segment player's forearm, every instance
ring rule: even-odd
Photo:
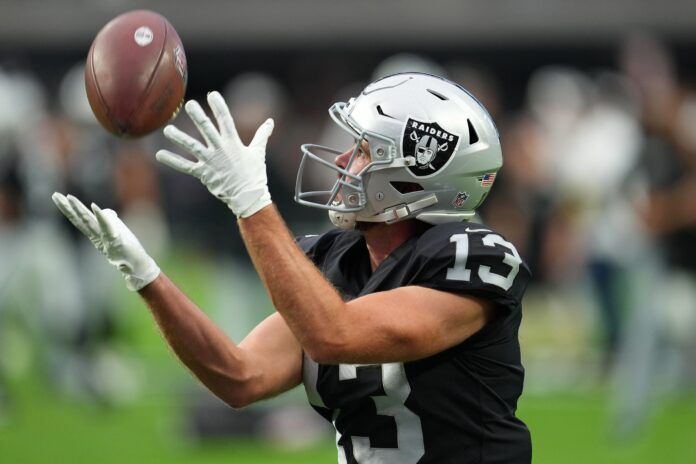
[[[234,344],[173,282],[162,273],[158,278],[139,292],[149,307],[160,330],[179,359],[214,393],[233,407],[239,407],[249,403],[250,387],[258,373],[245,352]]]
[[[239,226],[250,256],[270,295],[275,307],[282,316],[304,349],[310,354],[332,349],[332,345],[337,345],[337,350],[344,343],[349,333],[345,316],[345,304],[338,293],[298,247],[275,207],[270,205],[252,216],[238,221]]]

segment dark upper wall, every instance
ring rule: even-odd
[[[612,42],[634,28],[645,28],[669,40],[696,40],[696,2],[689,0],[440,0],[419,1],[399,0],[201,0],[191,1],[153,0],[145,2],[125,0],[0,0],[0,42],[4,47],[23,46],[64,47],[88,43],[102,25],[119,12],[145,7],[166,15],[189,46],[219,46],[241,48],[272,48],[345,46],[377,48],[390,47],[488,45],[505,45],[541,42],[599,44]]]

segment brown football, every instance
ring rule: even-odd
[[[94,114],[103,127],[117,136],[128,137],[139,137],[160,128],[177,114],[183,102],[187,81],[187,64],[182,42],[172,25],[161,15],[152,11],[136,10],[119,15],[101,29],[94,40],[88,54],[85,71],[85,82],[88,99]]]

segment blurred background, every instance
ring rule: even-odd
[[[235,413],[205,391],[172,356],[137,296],[127,292],[119,275],[58,213],[49,198],[56,189],[116,209],[162,267],[237,342],[272,309],[246,255],[231,214],[194,179],[157,165],[153,154],[166,144],[159,133],[131,142],[115,138],[98,126],[85,99],[82,67],[92,38],[114,15],[145,7],[163,14],[173,23],[185,45],[189,68],[188,98],[202,98],[208,90],[221,89],[229,103],[245,140],[268,115],[277,120],[267,157],[272,195],[294,234],[319,233],[330,226],[325,213],[295,205],[292,199],[301,143],[350,144],[327,116],[329,104],[355,95],[372,79],[398,71],[415,70],[444,75],[468,88],[488,107],[500,129],[505,163],[482,213],[482,220],[514,242],[536,277],[526,296],[521,340],[527,376],[518,412],[532,432],[535,463],[696,463],[696,52],[696,3],[677,0],[563,0],[434,0],[428,1],[215,0],[138,2],[122,0],[0,0],[0,463],[78,462],[320,463],[337,461],[330,426],[310,409],[301,390]],[[176,124],[190,125],[181,115]]]

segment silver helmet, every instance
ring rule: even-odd
[[[340,127],[354,137],[356,143],[346,167],[338,167],[333,160],[343,151],[312,144],[302,145],[303,156],[297,176],[295,199],[298,203],[327,210],[332,221],[337,227],[352,228],[356,221],[393,223],[407,218],[414,218],[433,224],[461,221],[474,215],[476,209],[485,199],[502,164],[502,154],[497,130],[489,114],[479,101],[463,88],[443,78],[421,73],[402,73],[386,77],[369,84],[358,97],[332,105],[328,113]],[[351,166],[366,141],[372,159],[359,173],[351,172]],[[330,172],[325,187],[317,187],[317,170]]]

